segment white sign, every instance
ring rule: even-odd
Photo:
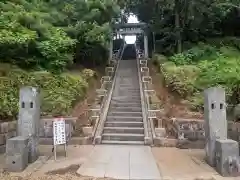
[[[67,144],[66,143],[66,136],[65,121],[63,118],[58,118],[54,120],[53,123],[53,136],[54,146],[57,145]]]

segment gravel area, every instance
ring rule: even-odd
[[[103,178],[85,177],[78,176],[74,174],[71,174],[71,173],[50,175],[51,174],[45,175],[34,174],[22,176],[9,174],[10,173],[1,173],[0,175],[0,179],[3,180],[111,180],[113,179]]]

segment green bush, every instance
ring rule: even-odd
[[[219,56],[219,53],[217,48],[212,46],[201,43],[199,43],[198,46],[192,48],[188,50],[178,54],[176,54],[168,59],[173,62],[177,65],[191,64],[195,64],[202,60],[204,60],[207,58],[208,60],[212,60]]]
[[[194,86],[194,83],[196,79],[199,72],[199,70],[196,66],[190,65],[177,66],[173,63],[172,62],[168,62],[161,65],[161,71],[164,76],[167,87],[171,88],[171,90],[179,94],[180,96],[185,97],[186,97],[193,94],[196,90]]]
[[[78,0],[69,0],[65,1],[57,0],[46,1],[42,0],[5,0],[0,2],[0,62],[6,62],[11,64],[15,64],[24,69],[44,69],[53,72],[62,72],[74,62],[80,62],[83,66],[86,62],[94,64],[104,64],[106,59],[112,18],[117,16],[120,12],[120,7],[116,1],[110,1],[106,0],[102,1],[88,0],[90,1]]]
[[[27,72],[21,69],[11,68],[11,70],[3,72],[5,75],[0,77],[0,114],[0,118],[9,119],[15,118],[18,112],[18,107],[19,91],[20,87],[25,86],[32,86],[40,88],[41,93],[42,97],[42,115],[50,115],[54,116],[59,115],[69,115],[76,100],[80,99],[85,97],[86,91],[88,87],[87,79],[86,79],[79,75],[75,75],[67,73],[56,75],[44,71],[32,72]]]
[[[233,47],[239,50],[240,50],[240,38],[236,37],[227,37],[223,38],[216,38],[208,39],[207,41],[208,43],[218,47],[226,46]]]
[[[159,66],[161,64],[166,62],[167,61],[167,57],[161,54],[154,54],[152,58],[153,62],[153,64]]]
[[[202,92],[207,88],[215,86],[222,86],[226,91],[227,102],[234,105],[240,103],[240,51],[232,46],[221,46],[221,47],[199,44],[199,46],[193,48],[183,52],[184,53],[177,54],[169,58],[171,62],[168,62],[161,65],[161,71],[164,76],[166,84],[173,91],[178,93],[182,98],[187,98],[194,109],[202,109],[203,105],[203,101]]]
[[[197,88],[200,90],[202,90],[205,88],[213,86],[219,86],[219,85],[225,88],[228,102],[231,103],[232,98],[235,98],[232,96],[236,96],[236,98],[239,98],[240,94],[240,58],[230,58],[222,57],[210,62],[206,61],[201,63],[200,62],[198,66],[201,70],[201,74],[200,72],[199,75],[195,83]],[[240,99],[235,99],[237,104],[240,100]]]

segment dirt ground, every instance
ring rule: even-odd
[[[110,180],[112,179],[105,178],[101,178],[87,177],[83,177],[68,173],[67,174],[61,175],[40,175],[42,176],[36,175],[36,174],[23,177],[18,176],[14,176],[7,174],[0,175],[0,179],[3,180]]]
[[[101,77],[104,75],[104,68],[99,68],[95,70],[96,74],[96,78],[87,83],[89,83],[89,87],[86,95],[86,99],[82,100],[79,100],[74,107],[71,115],[72,117],[76,117],[78,118],[76,124],[74,134],[74,136],[81,136],[82,134],[82,126],[90,125],[89,124],[89,119],[90,113],[89,115],[89,110],[93,104],[95,100],[96,96],[96,89],[100,88],[101,85],[100,82]]]
[[[95,70],[96,74],[97,74],[95,79],[94,79],[87,83],[89,83],[89,87],[88,91],[86,95],[86,99],[85,100],[81,100],[77,103],[76,103],[75,107],[74,107],[71,115],[74,117],[78,117],[79,119],[79,124],[84,125],[88,124],[88,114],[89,108],[94,102],[96,95],[96,89],[100,88],[100,80],[101,78],[104,74],[104,68],[100,68]]]
[[[69,146],[67,150],[67,158],[64,157],[63,147],[59,147],[58,150],[57,160],[55,162],[53,155],[51,151],[52,146],[44,145],[39,147],[40,152],[40,156],[38,160],[32,164],[31,164],[21,173],[9,173],[3,169],[5,169],[4,161],[5,163],[5,156],[3,155],[0,156],[0,180],[108,180],[110,179],[95,178],[87,177],[83,177],[76,174],[76,172],[82,163],[87,160],[87,158],[91,153],[94,147],[90,145],[74,146]]]

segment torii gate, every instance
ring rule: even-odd
[[[147,27],[146,23],[124,23],[120,24],[114,24],[112,27],[113,33],[112,31],[110,44],[109,51],[109,63],[113,56],[113,40],[116,35],[122,35],[124,37],[128,35],[128,36],[135,35],[144,34],[144,58],[147,59],[148,59],[148,37],[146,33],[145,32],[146,27]]]

